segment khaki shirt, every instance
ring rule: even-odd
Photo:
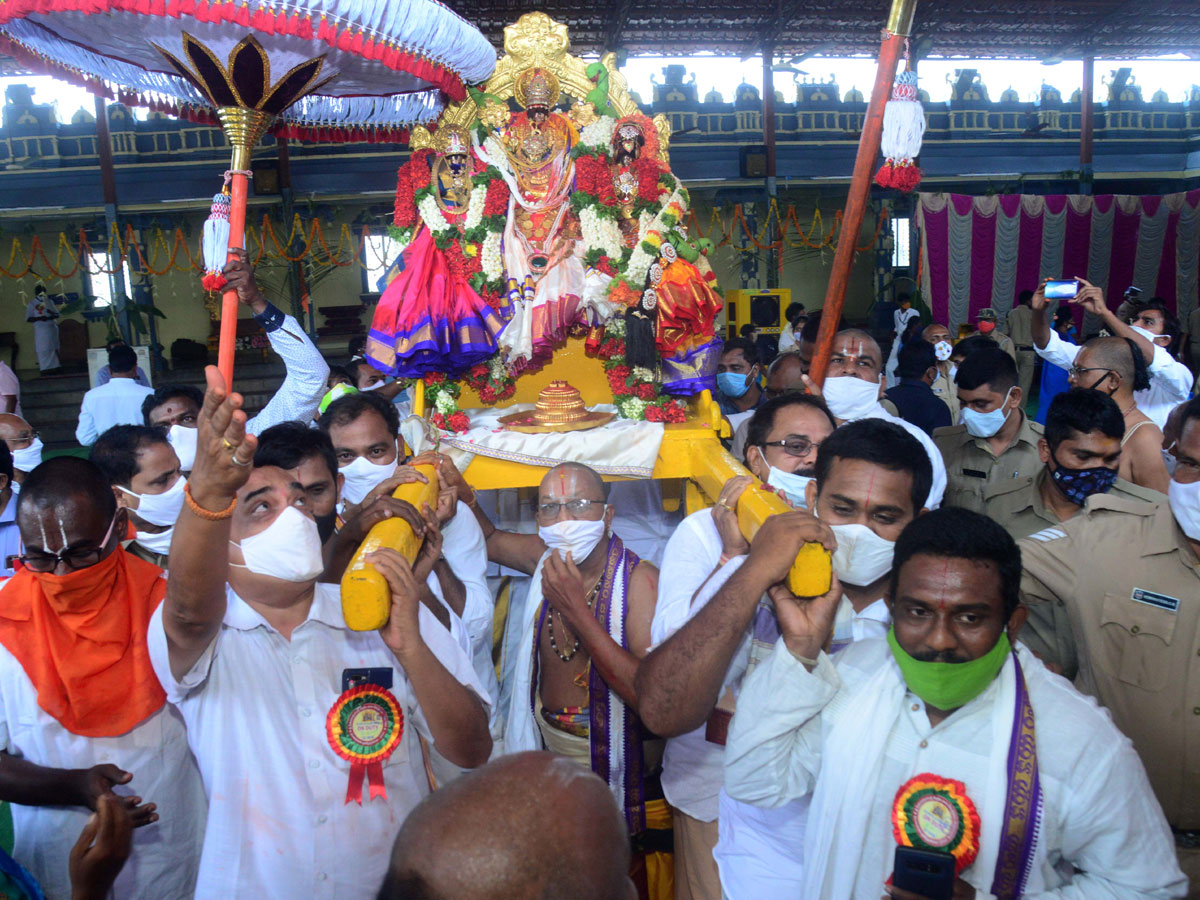
[[[1032,348],[1033,343],[1032,328],[1032,310],[1027,306],[1022,305],[1015,308],[1008,314],[1006,322],[1008,334],[1016,348]]]
[[[1170,825],[1182,830],[1200,829],[1200,564],[1165,502],[1147,503],[1101,495],[1090,498],[1081,515],[1020,541],[1024,571],[1020,593],[1031,614],[1019,638],[1046,661],[1057,663],[1082,691],[1090,694],[1111,711],[1115,723],[1138,750]]]
[[[985,513],[1005,528],[1013,538],[1018,540],[1060,523],[1054,512],[1045,506],[1041,493],[1041,488],[1050,474],[1044,466],[1036,476],[1016,480],[1012,483],[1003,485],[989,493],[985,499]],[[1105,496],[1145,502],[1160,502],[1166,498],[1163,494],[1118,478]]]
[[[992,492],[1011,484],[1013,480],[1033,477],[1043,466],[1037,452],[1037,443],[1043,433],[1043,428],[1022,413],[1023,421],[1014,441],[998,457],[994,456],[986,439],[971,436],[964,425],[935,429],[933,439],[945,461],[948,483],[942,506],[956,506],[984,513],[986,508],[985,498]]]

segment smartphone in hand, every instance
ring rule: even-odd
[[[1058,299],[1072,299],[1076,297],[1079,285],[1077,280],[1051,280],[1046,283],[1044,294],[1047,300]]]
[[[897,846],[895,853],[892,885],[933,900],[952,900],[956,878],[956,860],[951,854],[902,846]]]

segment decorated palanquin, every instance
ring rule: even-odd
[[[696,414],[696,398],[712,389],[721,343],[715,331],[723,304],[705,254],[712,245],[686,235],[689,194],[669,170],[669,126],[664,116],[648,119],[632,100],[611,53],[590,65],[570,54],[567,27],[540,13],[529,13],[505,30],[505,52],[489,81],[446,109],[434,128],[415,128],[411,138],[412,157],[399,169],[392,233],[403,247],[377,308],[368,337],[367,356],[377,368],[397,377],[454,382],[465,392],[455,406],[490,406],[503,400],[531,401],[550,380],[563,377],[580,387],[588,402],[613,402],[621,418],[679,423]],[[468,423],[444,401],[435,423],[445,431],[462,431]]]

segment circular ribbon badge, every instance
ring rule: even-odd
[[[346,802],[362,803],[362,787],[365,776],[369,783],[369,800],[386,797],[382,765],[400,743],[403,734],[404,716],[395,698],[388,690],[372,684],[365,684],[347,690],[336,700],[327,717],[326,726],[329,743],[336,754],[351,763]]]
[[[961,782],[927,773],[913,777],[900,788],[895,797],[892,820],[895,838],[900,845],[926,850],[950,853],[955,857],[957,873],[961,874],[975,859],[978,853],[980,821],[976,808]]]

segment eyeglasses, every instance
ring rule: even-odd
[[[1099,371],[1110,372],[1111,370],[1104,367],[1081,367],[1073,364],[1068,370],[1069,377],[1079,378],[1085,373],[1091,371]]]
[[[787,454],[793,457],[804,457],[819,447],[821,442],[814,442],[802,437],[790,437],[781,440],[764,442],[759,446],[763,448],[777,446],[782,448]]]
[[[584,517],[596,506],[602,515],[607,503],[601,500],[579,499],[574,499],[562,502],[547,502],[534,505],[534,510],[537,517],[544,520],[548,520],[558,517],[560,510],[565,508],[570,518],[576,519]]]
[[[5,444],[11,449],[22,449],[30,444],[39,437],[39,432],[31,430],[17,435],[11,438],[3,439]]]
[[[57,553],[34,553],[14,557],[32,572],[43,573],[53,572],[62,562],[71,570],[83,569],[98,564],[113,532],[117,516],[115,513],[107,531],[96,548],[78,548],[62,550]]]

